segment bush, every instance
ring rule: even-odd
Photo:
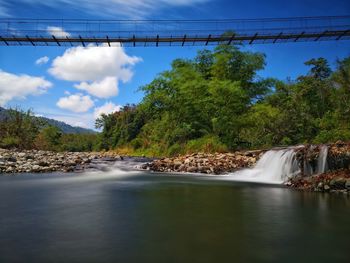
[[[2,148],[14,148],[19,146],[20,144],[20,139],[17,137],[8,136],[8,137],[3,138],[0,143]]]
[[[175,144],[170,147],[169,146],[168,152],[168,156],[176,156],[182,153],[183,153],[183,146],[180,146],[182,145],[175,143],[177,144]]]
[[[338,130],[321,131],[316,137],[313,141],[313,143],[318,144],[323,143],[327,143],[334,142],[339,140],[344,141],[349,141],[350,139],[350,131],[348,130],[340,130],[336,129]]]
[[[203,137],[198,139],[192,140],[187,143],[185,147],[185,151],[186,153],[205,152],[209,152],[207,153],[214,152],[227,152],[228,150],[227,146],[221,142],[219,138],[216,136],[205,136]]]
[[[37,149],[45,150],[58,151],[60,150],[61,139],[62,133],[60,129],[56,127],[52,126],[48,126],[44,128],[40,131],[40,132],[36,137],[34,143],[34,144]]]
[[[131,141],[131,146],[135,149],[139,149],[141,148],[143,144],[142,139],[138,138],[135,138],[135,139]]]

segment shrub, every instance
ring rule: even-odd
[[[187,143],[185,147],[185,152],[187,153],[202,152],[227,152],[228,149],[226,145],[222,143],[218,137],[216,136],[205,136],[203,137],[198,139],[192,140]]]
[[[14,148],[19,146],[20,144],[20,139],[18,137],[8,136],[2,139],[0,145],[1,143],[1,147],[6,148]]]

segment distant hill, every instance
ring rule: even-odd
[[[87,134],[96,133],[96,132],[90,129],[83,128],[79,127],[72,126],[61,121],[56,121],[58,120],[51,119],[44,117],[33,117],[40,121],[56,127],[60,129],[63,133],[70,134]],[[8,110],[4,108],[0,107],[0,121],[4,119],[8,113]]]

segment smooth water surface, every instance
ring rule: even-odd
[[[349,196],[299,192],[278,186],[239,183],[223,179],[219,181],[212,177],[164,175],[115,171],[103,173],[83,174],[73,174],[0,176],[0,262],[258,262],[350,262],[349,246],[350,236],[350,200]]]

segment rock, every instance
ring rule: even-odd
[[[345,178],[335,178],[331,180],[329,184],[331,188],[339,189],[343,189],[345,185]]]
[[[48,163],[44,161],[41,161],[38,163],[39,166],[46,167],[50,165]]]
[[[64,170],[62,171],[66,172],[70,172],[74,171],[74,167],[72,166],[64,168]]]
[[[14,172],[14,168],[12,167],[7,167],[6,171],[7,173],[11,173]]]
[[[33,165],[31,170],[34,172],[38,172],[41,171],[41,167],[38,165]]]
[[[324,185],[323,182],[319,182],[317,186],[317,189],[320,190],[324,189]]]
[[[187,170],[187,172],[192,173],[198,172],[197,171],[197,167],[188,167]]]
[[[324,189],[325,191],[329,191],[330,190],[330,186],[326,185],[324,185]]]
[[[182,165],[182,162],[180,160],[176,160],[173,162],[175,166],[176,164],[178,166]]]
[[[293,183],[289,181],[284,184],[287,186],[291,186],[292,184]]]
[[[344,185],[347,190],[350,190],[350,178],[345,180],[345,184]]]
[[[17,159],[14,157],[8,157],[7,160],[9,162],[17,162]]]

